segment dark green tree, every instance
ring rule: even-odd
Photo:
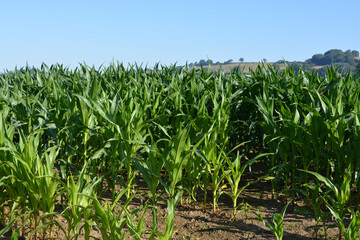
[[[242,57],[239,59],[241,63],[244,61],[244,58]]]
[[[324,53],[325,64],[329,64],[339,62],[344,62],[345,60],[345,54],[342,50],[336,49],[332,49]]]
[[[345,57],[345,62],[353,66],[356,66],[356,62],[352,54],[350,53],[351,54],[346,54]]]
[[[359,51],[355,50],[353,50],[352,53],[354,57],[359,57]]]
[[[324,63],[324,55],[322,54],[316,54],[314,55],[313,55],[311,59],[311,63],[318,65],[323,65]]]
[[[213,60],[209,59],[206,61],[207,66],[208,65],[213,65]]]
[[[360,63],[358,63],[356,67],[356,71],[355,69],[356,72],[360,72]]]

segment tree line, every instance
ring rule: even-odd
[[[348,72],[352,74],[356,72],[360,72],[360,68],[359,51],[355,50],[349,50],[343,51],[339,49],[331,49],[322,54],[322,53],[315,54],[310,58],[303,62],[301,61],[287,62],[288,66],[289,65],[297,72],[300,68],[306,71],[317,71],[320,75],[324,76],[326,74],[327,68],[333,66],[338,69],[339,72],[348,73]],[[216,65],[230,64],[234,62],[233,58],[223,62],[215,61],[202,59],[198,62],[188,63],[188,67]],[[274,68],[280,68],[280,65],[285,63],[284,59],[273,63]],[[239,62],[244,62],[244,57],[239,58]],[[266,63],[268,61],[264,58],[262,62]]]
[[[233,63],[235,61],[232,59],[230,59],[226,61],[222,62],[218,61],[214,62],[213,60],[209,59],[207,60],[201,59],[199,62],[189,63],[188,64],[189,67],[200,66],[216,65],[229,64]],[[242,56],[239,60],[240,62],[244,62],[244,58]]]
[[[328,67],[334,66],[340,72],[345,73],[349,73],[353,74],[360,71],[360,62],[358,59],[359,55],[359,51],[355,50],[350,50],[344,51],[337,49],[332,49],[322,54],[317,54],[313,55],[310,59],[305,60],[304,62],[299,61],[291,62],[287,63],[297,72],[300,68],[305,71],[309,71],[316,70],[320,75],[325,76]],[[280,67],[280,64],[284,63],[283,59],[273,64],[274,67]],[[321,68],[315,68],[319,66]]]

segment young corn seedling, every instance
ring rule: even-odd
[[[81,146],[80,152],[82,153],[82,156],[80,156],[84,162],[89,160],[89,141],[92,135],[91,129],[93,129],[95,125],[96,118],[93,112],[92,106],[90,100],[85,96],[83,96],[76,94],[73,95],[77,97],[77,103],[78,107],[80,110],[81,114],[80,115],[79,113],[82,126],[82,130],[80,133],[80,141],[79,146]],[[93,176],[96,176],[96,168],[93,164],[93,166],[90,166]]]
[[[40,210],[44,211],[45,215],[49,213],[45,206],[46,204],[53,205],[53,199],[56,198],[55,193],[57,186],[57,181],[49,180],[51,182],[49,191],[38,191],[41,189],[44,176],[42,170],[48,167],[43,166],[41,159],[38,153],[39,149],[40,138],[42,135],[42,130],[40,129],[27,136],[26,137],[22,131],[19,131],[20,139],[18,145],[14,145],[12,142],[8,142],[6,150],[11,153],[3,164],[6,166],[7,176],[4,183],[6,191],[12,200],[11,205],[11,212],[15,214],[17,207],[21,207],[22,214],[27,208],[30,214],[26,217],[30,220],[30,229],[37,229],[40,223]],[[46,222],[46,217],[44,217],[42,222]],[[15,222],[15,228],[17,228],[17,222]],[[23,223],[25,220],[23,217],[22,219]],[[45,201],[41,201],[43,197]],[[11,217],[15,217],[12,213]]]
[[[148,238],[153,240],[157,231],[158,223],[158,213],[157,204],[159,196],[158,197],[157,191],[160,181],[160,174],[162,170],[164,165],[164,161],[162,157],[155,148],[154,150],[149,149],[149,157],[147,162],[143,162],[135,161],[136,168],[140,172],[150,191],[152,202],[151,206],[152,210],[153,219],[152,226],[152,231],[151,236]]]
[[[90,179],[86,174],[87,163],[86,162],[84,166],[78,177],[75,183],[75,177],[71,176],[68,178],[67,185],[65,189],[66,196],[68,201],[64,211],[60,214],[67,221],[68,225],[68,229],[66,235],[68,240],[72,239],[72,234],[74,239],[76,239],[81,235],[81,231],[83,228],[85,232],[84,236],[86,240],[90,238],[90,233],[91,227],[95,225],[95,223],[93,220],[93,206],[91,202],[92,198],[95,194],[96,189],[96,185],[100,182],[100,179]]]
[[[265,156],[270,155],[268,154],[261,154],[249,160],[243,164],[241,164],[241,159],[245,156],[237,154],[236,158],[232,161],[231,159],[226,156],[228,154],[223,153],[229,167],[229,170],[225,171],[225,177],[231,189],[230,192],[226,192],[226,194],[230,196],[233,202],[233,214],[232,218],[234,219],[236,216],[236,210],[238,209],[239,205],[237,205],[237,201],[240,195],[245,188],[252,184],[264,179],[266,180],[271,179],[273,179],[273,177],[262,177],[255,180],[246,182],[245,185],[244,185],[240,187],[240,184],[241,178],[246,168],[256,161],[258,159]],[[243,143],[239,145],[242,145],[246,143]]]
[[[93,199],[93,203],[96,215],[95,216],[96,226],[100,231],[102,239],[106,240],[117,239],[124,239],[127,235],[127,231],[124,231],[124,229],[131,219],[131,213],[128,212],[127,209],[128,206],[135,195],[134,194],[127,198],[123,204],[121,205],[121,209],[119,213],[115,214],[115,207],[119,205],[119,201],[129,190],[125,188],[120,190],[117,195],[115,199],[111,204],[106,200],[103,206],[95,195]],[[128,215],[130,215],[130,220],[128,219]]]
[[[9,196],[7,192],[5,184],[6,184],[9,172],[6,169],[6,162],[10,156],[8,156],[12,154],[9,151],[5,150],[7,145],[7,141],[12,138],[15,127],[13,125],[9,125],[4,122],[4,119],[6,119],[9,113],[10,108],[7,107],[0,111],[0,132],[3,134],[0,134],[0,190],[0,225],[2,226],[6,226],[5,221],[6,217],[5,210],[5,203],[6,205],[9,199]]]
[[[165,190],[169,197],[167,201],[167,209],[166,228],[164,233],[158,233],[159,239],[171,239],[173,235],[173,228],[175,216],[175,207],[179,202],[182,196],[183,190],[178,188],[177,184],[182,180],[183,170],[185,165],[188,160],[191,153],[188,144],[188,128],[182,128],[178,133],[178,134],[171,139],[167,148],[164,153],[163,157],[165,157],[165,167],[168,172],[169,176],[169,184],[167,184],[162,180],[159,182],[164,186]]]
[[[315,222],[315,229],[313,234],[313,238],[317,239],[318,238],[319,226],[319,221],[322,221],[324,230],[324,234],[325,240],[327,237],[327,231],[328,227],[327,220],[330,213],[326,211],[323,210],[322,207],[324,204],[324,197],[320,194],[323,194],[323,192],[320,185],[318,184],[314,184],[306,183],[302,185],[307,188],[305,189],[307,190],[300,189],[296,190],[301,193],[305,196],[307,202],[311,205],[313,211],[309,211],[305,209],[300,208],[296,208],[296,211],[302,214],[310,215],[314,218]]]
[[[338,224],[343,222],[346,213],[348,208],[346,206],[350,198],[351,193],[350,188],[351,190],[351,179],[352,177],[350,172],[346,171],[344,175],[343,180],[340,186],[334,184],[327,178],[316,172],[301,170],[307,173],[311,174],[314,176],[320,181],[325,184],[326,187],[333,193],[334,197],[333,197],[328,194],[324,194],[324,200],[326,205],[329,209],[333,216],[337,219]],[[340,240],[342,236],[342,232],[343,228],[339,224],[339,240]]]
[[[133,239],[140,240],[142,240],[142,234],[149,229],[144,228],[144,222],[145,214],[148,208],[148,204],[146,203],[145,202],[145,206],[136,208],[130,212],[126,209],[123,207],[124,210],[126,214],[127,226],[130,233]],[[138,212],[142,212],[142,213],[141,217],[138,216]]]
[[[38,230],[43,229],[43,239],[45,239],[46,233],[49,228],[50,239],[52,239],[53,235],[52,229],[54,224],[58,225],[57,221],[53,221],[53,216],[58,213],[54,212],[56,199],[59,194],[61,194],[62,189],[58,187],[62,184],[54,171],[54,165],[58,151],[54,146],[47,151],[43,153],[44,157],[44,164],[39,157],[36,161],[37,167],[36,186],[40,191],[38,191],[40,201],[38,202],[39,208],[43,213],[43,217],[41,215],[42,225],[34,229],[29,235],[30,236]],[[58,195],[56,191],[60,191]]]
[[[331,213],[334,217],[338,224],[344,234],[345,240],[356,240],[360,239],[359,231],[360,229],[360,212],[356,212],[356,214],[352,209],[351,212],[351,221],[347,229],[345,226],[345,224],[337,212],[337,211],[332,208],[333,207],[328,206],[329,209]],[[341,239],[340,236],[339,239]]]
[[[273,224],[267,222],[262,218],[261,214],[252,210],[250,211],[252,212],[257,216],[258,220],[264,223],[264,226],[269,228],[274,234],[277,240],[282,240],[283,238],[284,227],[283,226],[283,222],[286,210],[289,204],[289,203],[285,205],[286,206],[282,209],[281,213],[277,213],[272,216],[272,218]]]
[[[28,218],[24,218],[25,216],[26,215],[31,213],[31,211],[27,211],[21,215],[19,215],[13,218],[11,218],[11,220],[4,228],[0,230],[0,236],[3,237],[3,235],[10,231],[11,230],[13,225],[21,218],[21,219],[25,219],[20,227],[17,227],[17,224],[14,225],[16,225],[15,230],[13,230],[11,235],[11,239],[19,239],[21,235],[20,231],[28,222]]]
[[[187,165],[185,166],[184,171],[186,173],[186,177],[184,177],[184,190],[187,192],[188,196],[187,200],[187,204],[190,204],[192,201],[195,202],[198,200],[197,197],[197,191],[199,187],[203,187],[204,190],[206,184],[207,187],[209,185],[205,183],[201,180],[204,179],[204,175],[207,174],[206,170],[203,168],[204,164],[204,158],[200,156],[199,155],[198,150],[194,150],[195,155],[194,153],[192,156],[191,161],[188,161]],[[204,201],[206,198],[206,196],[204,196]]]
[[[111,117],[110,114],[105,112],[101,105],[93,101],[92,104],[96,110],[98,114],[114,126],[114,135],[111,141],[117,141],[118,145],[116,151],[120,158],[121,165],[125,167],[127,177],[125,183],[127,187],[133,186],[133,182],[136,174],[136,170],[134,166],[134,163],[139,151],[145,143],[145,134],[144,130],[146,125],[143,119],[144,109],[139,106],[141,105],[137,103],[130,97],[126,103],[121,103],[121,107],[118,107],[116,114],[116,116]],[[128,189],[128,198],[130,195],[130,188],[126,188]]]
[[[218,201],[220,197],[224,192],[223,190],[226,188],[226,183],[225,185],[224,180],[227,174],[224,170],[226,159],[221,153],[223,150],[216,145],[215,141],[215,137],[216,133],[212,132],[206,134],[204,141],[204,146],[200,155],[204,158],[204,162],[207,163],[205,166],[207,173],[203,175],[205,179],[204,182],[210,182],[210,187],[212,191],[213,199],[213,212],[216,214]],[[206,188],[204,190],[206,193]],[[206,201],[206,198],[203,200]]]

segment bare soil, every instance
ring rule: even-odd
[[[206,210],[201,202],[179,205],[176,212],[174,228],[175,232],[173,239],[220,239],[224,240],[241,239],[257,239],[262,240],[275,239],[274,234],[258,220],[255,214],[243,211],[238,214],[234,220],[231,219],[232,213],[232,203],[230,198],[224,195],[220,198],[219,209],[215,215],[212,210],[212,206],[208,201]],[[270,191],[259,189],[259,185],[252,188],[245,189],[241,197],[241,202],[246,202],[252,207],[250,208],[258,211],[267,222],[272,223],[272,215],[276,213],[280,213],[285,204],[278,200],[272,200]],[[294,205],[289,205],[284,218],[284,239],[314,239],[315,222],[313,217],[299,214],[294,211]],[[158,205],[160,210],[159,216],[160,218],[158,231],[162,232],[165,230],[166,206],[165,202]],[[151,229],[152,223],[152,218],[151,211],[148,210],[145,214],[145,227]],[[338,232],[337,228],[327,229],[328,239],[338,239]],[[65,239],[63,233],[54,227],[54,232],[53,239]],[[91,236],[101,239],[100,231],[96,228],[92,229]],[[141,199],[137,198],[130,206],[130,210],[140,206]],[[317,239],[324,239],[323,228],[320,226],[319,234]],[[59,218],[57,219],[66,230],[66,224],[63,219]],[[5,240],[10,239],[11,233],[8,233],[0,239]],[[149,233],[144,233],[142,237],[147,240]],[[25,229],[22,236],[26,236],[29,230]],[[330,218],[327,224],[335,224]],[[32,239],[41,239],[39,233],[37,238],[33,237]],[[303,206],[302,202],[297,202],[297,205]],[[280,195],[275,197],[279,199],[283,199]],[[127,239],[132,239],[129,233]],[[146,194],[142,195],[145,199]],[[115,211],[121,211],[120,208]],[[45,239],[49,239],[48,235]]]
[[[176,232],[173,239],[231,239],[257,239],[261,240],[272,239],[276,239],[274,235],[269,228],[265,227],[263,223],[257,219],[256,215],[248,211],[241,211],[234,220],[231,219],[232,215],[232,200],[224,194],[220,199],[219,210],[215,215],[212,210],[212,205],[208,203],[206,212],[203,210],[203,206],[200,202],[194,205],[186,205],[178,207],[176,214],[175,227]],[[256,187],[245,189],[241,197],[241,201],[250,205],[250,208],[260,213],[265,221],[272,223],[272,215],[276,213],[280,213],[285,204],[280,201],[272,199],[272,194],[268,191],[260,189]],[[295,212],[295,205],[289,205],[285,214],[284,223],[284,239],[314,239],[315,221],[311,216],[302,215]],[[327,229],[327,239],[338,239],[338,228]],[[324,239],[323,228],[319,226],[320,230],[317,239]],[[297,202],[297,206],[306,207],[301,202]],[[330,218],[327,225],[335,224]],[[283,199],[279,195],[274,198]],[[160,226],[160,230],[164,230],[164,226]]]
[[[182,204],[178,206],[175,214],[174,233],[173,239],[179,240],[188,239],[219,239],[223,240],[256,239],[261,240],[276,239],[270,229],[264,226],[263,222],[259,221],[256,215],[250,211],[246,211],[243,207],[238,208],[239,212],[233,220],[232,217],[232,199],[225,194],[220,197],[218,205],[219,209],[214,214],[212,205],[211,192],[208,192],[208,197],[205,210],[203,201],[187,203],[185,195]],[[262,181],[255,184],[248,186],[242,193],[237,203],[246,203],[250,206],[248,208],[261,214],[264,220],[272,224],[272,215],[281,212],[287,201],[284,195],[276,192],[273,199],[271,192],[271,183]],[[323,228],[320,221],[318,237],[314,238],[315,224],[314,219],[309,215],[302,215],[295,211],[296,206],[312,211],[299,197],[295,202],[289,205],[285,214],[284,223],[284,240],[292,239],[297,240],[325,239]],[[129,207],[130,211],[142,205],[149,197],[145,183],[139,178],[135,181],[137,182],[136,189],[139,193],[133,199]],[[165,202],[158,202],[159,217],[159,222],[158,231],[165,232],[167,211],[167,207]],[[263,166],[259,165],[254,167],[252,174],[245,174],[242,178],[243,183],[264,175]],[[141,235],[143,239],[148,239],[152,225],[152,216],[151,209],[148,209],[145,214],[144,227],[150,230]],[[327,229],[327,239],[338,239],[338,228],[335,227]],[[65,239],[64,234],[54,225],[53,232],[53,239]],[[91,232],[91,236],[101,240],[100,230],[94,227]],[[67,230],[67,224],[64,219],[59,216],[56,219],[65,230]],[[111,192],[107,191],[102,195],[104,200],[111,202]],[[5,236],[0,236],[0,240],[11,240],[11,233],[8,232]],[[20,239],[25,239],[30,230],[25,228]],[[337,225],[330,217],[327,222],[327,226]],[[42,235],[40,231],[36,238],[32,236],[32,240],[42,239]],[[116,213],[120,212],[122,207],[118,206],[114,209]],[[203,192],[199,190],[198,195],[200,199],[203,198]],[[59,205],[55,211],[60,212],[64,209]],[[130,232],[125,239],[132,239]],[[50,239],[48,233],[45,239]],[[120,199],[120,204],[125,200]],[[78,239],[85,239],[81,237]]]

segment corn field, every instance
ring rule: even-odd
[[[233,219],[244,206],[240,201],[242,191],[251,184],[269,183],[274,199],[282,193],[287,202],[283,212],[274,219],[274,225],[267,224],[278,239],[282,239],[282,221],[287,206],[301,199],[311,208],[302,209],[312,216],[316,222],[315,237],[322,228],[326,236],[327,222],[332,216],[339,231],[339,239],[359,239],[360,217],[360,85],[358,77],[337,73],[337,69],[329,68],[325,78],[299,70],[296,74],[289,66],[283,72],[261,66],[246,75],[234,70],[230,73],[160,66],[148,70],[137,66],[124,67],[121,63],[97,70],[82,64],[74,71],[60,65],[48,66],[44,64],[38,69],[28,67],[0,74],[0,227],[0,236],[10,231],[14,240],[20,236],[43,239],[54,239],[54,229],[61,232],[66,239],[91,239],[91,228],[99,229],[102,239],[171,239],[174,234],[175,208],[185,202],[204,204],[204,211],[217,212],[220,196],[227,195],[232,199]],[[254,180],[244,181],[243,175],[250,174],[255,164],[263,166],[263,175]],[[136,209],[128,207],[140,193],[140,185],[145,186],[147,197]],[[159,203],[166,204],[166,227],[164,231],[159,230]],[[144,219],[145,212],[151,212],[152,219]],[[145,227],[144,221],[151,221],[151,227]],[[212,209],[205,209],[210,200]]]

